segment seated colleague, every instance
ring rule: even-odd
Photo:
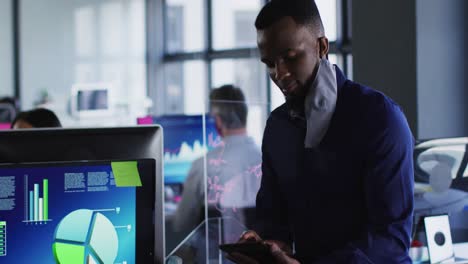
[[[404,115],[399,106],[384,94],[347,79],[336,65],[332,65],[326,58],[329,46],[318,10],[314,2],[309,0],[272,0],[263,7],[256,19],[257,41],[262,61],[267,65],[270,76],[286,97],[286,103],[274,110],[267,121],[262,144],[262,180],[256,203],[258,226],[241,237],[240,242],[249,240],[266,241],[278,263],[411,263],[408,253],[412,225],[413,207],[413,154],[414,140]],[[231,258],[238,263],[248,263],[251,259],[244,255],[232,254]],[[296,252],[290,252],[293,244]]]
[[[14,119],[18,111],[17,102],[16,98],[10,97],[2,97],[4,98],[0,98],[0,123],[11,123]]]
[[[207,193],[210,209],[218,211],[221,216],[234,216],[242,222],[246,218],[242,214],[242,208],[254,208],[256,195],[260,184],[260,179],[253,173],[249,173],[252,169],[261,165],[261,151],[252,138],[248,136],[246,131],[247,109],[244,96],[241,90],[231,85],[226,85],[211,91],[210,96],[210,113],[214,118],[217,131],[224,141],[206,154],[208,189]],[[173,219],[174,230],[179,232],[191,230],[199,224],[203,218],[204,198],[204,160],[202,156],[193,162],[183,189],[182,197]],[[232,242],[239,238],[237,234]]]
[[[45,128],[62,127],[61,123],[55,113],[50,110],[43,108],[38,108],[28,111],[20,112],[16,117],[12,123],[10,127],[14,129],[37,128]]]

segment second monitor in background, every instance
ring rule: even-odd
[[[166,191],[166,212],[174,210],[176,205],[180,199],[182,194],[182,187],[188,174],[193,161],[202,156],[209,150],[220,144],[221,139],[216,131],[214,120],[207,115],[169,115],[165,116],[157,116],[137,119],[138,124],[159,124],[163,127],[164,133],[164,179]],[[205,131],[205,139],[204,136],[204,129]]]
[[[113,89],[111,84],[107,83],[81,83],[73,85],[71,93],[71,113],[73,117],[80,119],[84,118],[88,118],[108,116],[112,115],[114,109],[112,99],[113,101]]]

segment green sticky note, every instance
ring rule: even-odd
[[[136,161],[126,161],[124,162],[111,162],[112,171],[116,182],[116,186],[121,187],[133,187],[142,186],[140,176],[138,170]]]

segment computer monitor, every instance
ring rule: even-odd
[[[155,165],[155,159],[138,159],[136,160],[116,160],[104,161],[31,163],[0,165],[0,180],[3,192],[0,202],[2,213],[0,217],[0,263],[154,263],[154,233],[148,231],[153,226]]]
[[[221,141],[216,129],[214,120],[208,115],[166,115],[162,116],[149,116],[136,119],[137,123],[143,125],[151,123],[161,125],[164,130],[164,166],[165,204],[165,210],[168,215],[175,211],[178,203],[181,199],[183,191],[183,184],[187,177],[193,161],[202,157],[206,151],[212,148]]]
[[[72,86],[71,103],[71,115],[77,118],[96,117],[110,116],[113,112],[113,103],[112,101],[113,97],[112,93],[113,93],[112,85],[108,83],[80,83]]]
[[[0,163],[36,162],[93,160],[136,159],[152,158],[156,160],[155,199],[155,255],[156,263],[163,263],[165,250],[164,213],[163,209],[164,189],[162,176],[163,138],[161,127],[156,125],[145,126],[110,128],[55,128],[14,130],[0,131]]]
[[[221,140],[216,130],[215,124],[213,119],[207,115],[204,122],[204,115],[167,115],[165,116],[157,116],[149,118],[140,118],[136,121],[140,124],[147,124],[151,119],[153,124],[158,124],[162,126],[164,130],[164,182],[166,185],[177,184],[183,184],[185,181],[193,161],[198,158],[202,157],[204,153],[215,145]]]

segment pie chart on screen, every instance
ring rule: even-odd
[[[70,213],[61,220],[55,231],[54,243],[52,247],[54,256],[56,262],[62,264],[91,264],[95,263],[99,264],[110,263],[114,263],[117,256],[118,248],[118,237],[114,226],[110,220],[101,213],[86,209],[80,209]]]

